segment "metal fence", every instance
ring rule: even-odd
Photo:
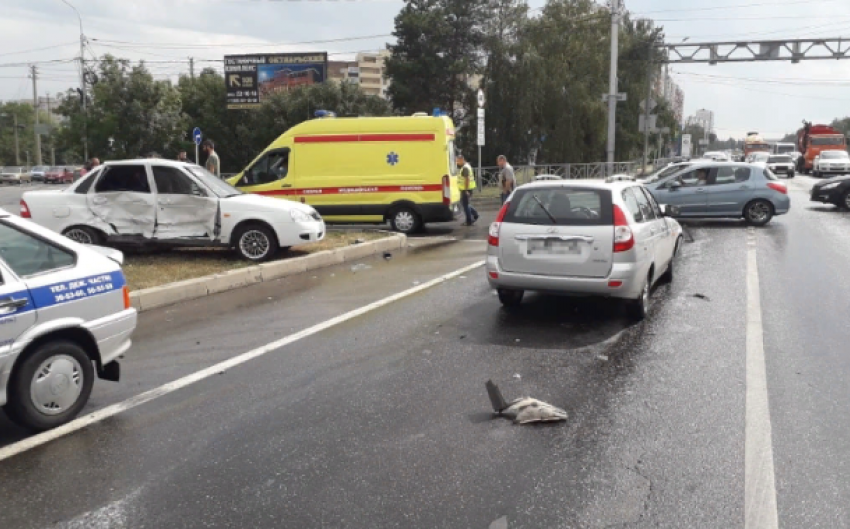
[[[604,179],[606,174],[607,163],[602,162],[598,163],[553,164],[543,165],[529,165],[513,166],[516,179],[518,185],[530,182],[543,175],[551,175],[563,179]],[[483,167],[479,176],[479,181],[482,187],[498,187],[500,182],[500,168],[496,167]],[[635,175],[641,165],[637,162],[616,162],[614,166],[614,174],[624,174]]]

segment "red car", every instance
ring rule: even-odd
[[[72,169],[71,167],[50,167],[45,173],[44,182],[50,184],[66,184],[73,183],[74,179]]]

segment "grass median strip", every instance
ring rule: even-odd
[[[193,248],[191,249],[178,249],[157,253],[143,253],[125,252],[124,272],[131,290],[137,290],[247,267],[255,264],[242,259],[232,250],[221,248]],[[358,240],[369,241],[387,237],[387,233],[369,231],[365,232],[328,232],[323,241],[296,247],[286,252],[281,251],[275,260],[283,260],[321,251],[348,246]]]

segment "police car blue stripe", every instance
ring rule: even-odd
[[[126,284],[125,277],[121,271],[110,272],[82,278],[78,278],[31,289],[30,293],[36,309],[48,307],[112,292],[123,288]]]

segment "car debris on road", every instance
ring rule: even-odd
[[[552,422],[563,421],[568,418],[567,412],[548,403],[529,397],[522,397],[507,404],[497,385],[489,379],[485,385],[495,413],[500,416],[512,419],[518,424],[526,424],[534,422]]]

